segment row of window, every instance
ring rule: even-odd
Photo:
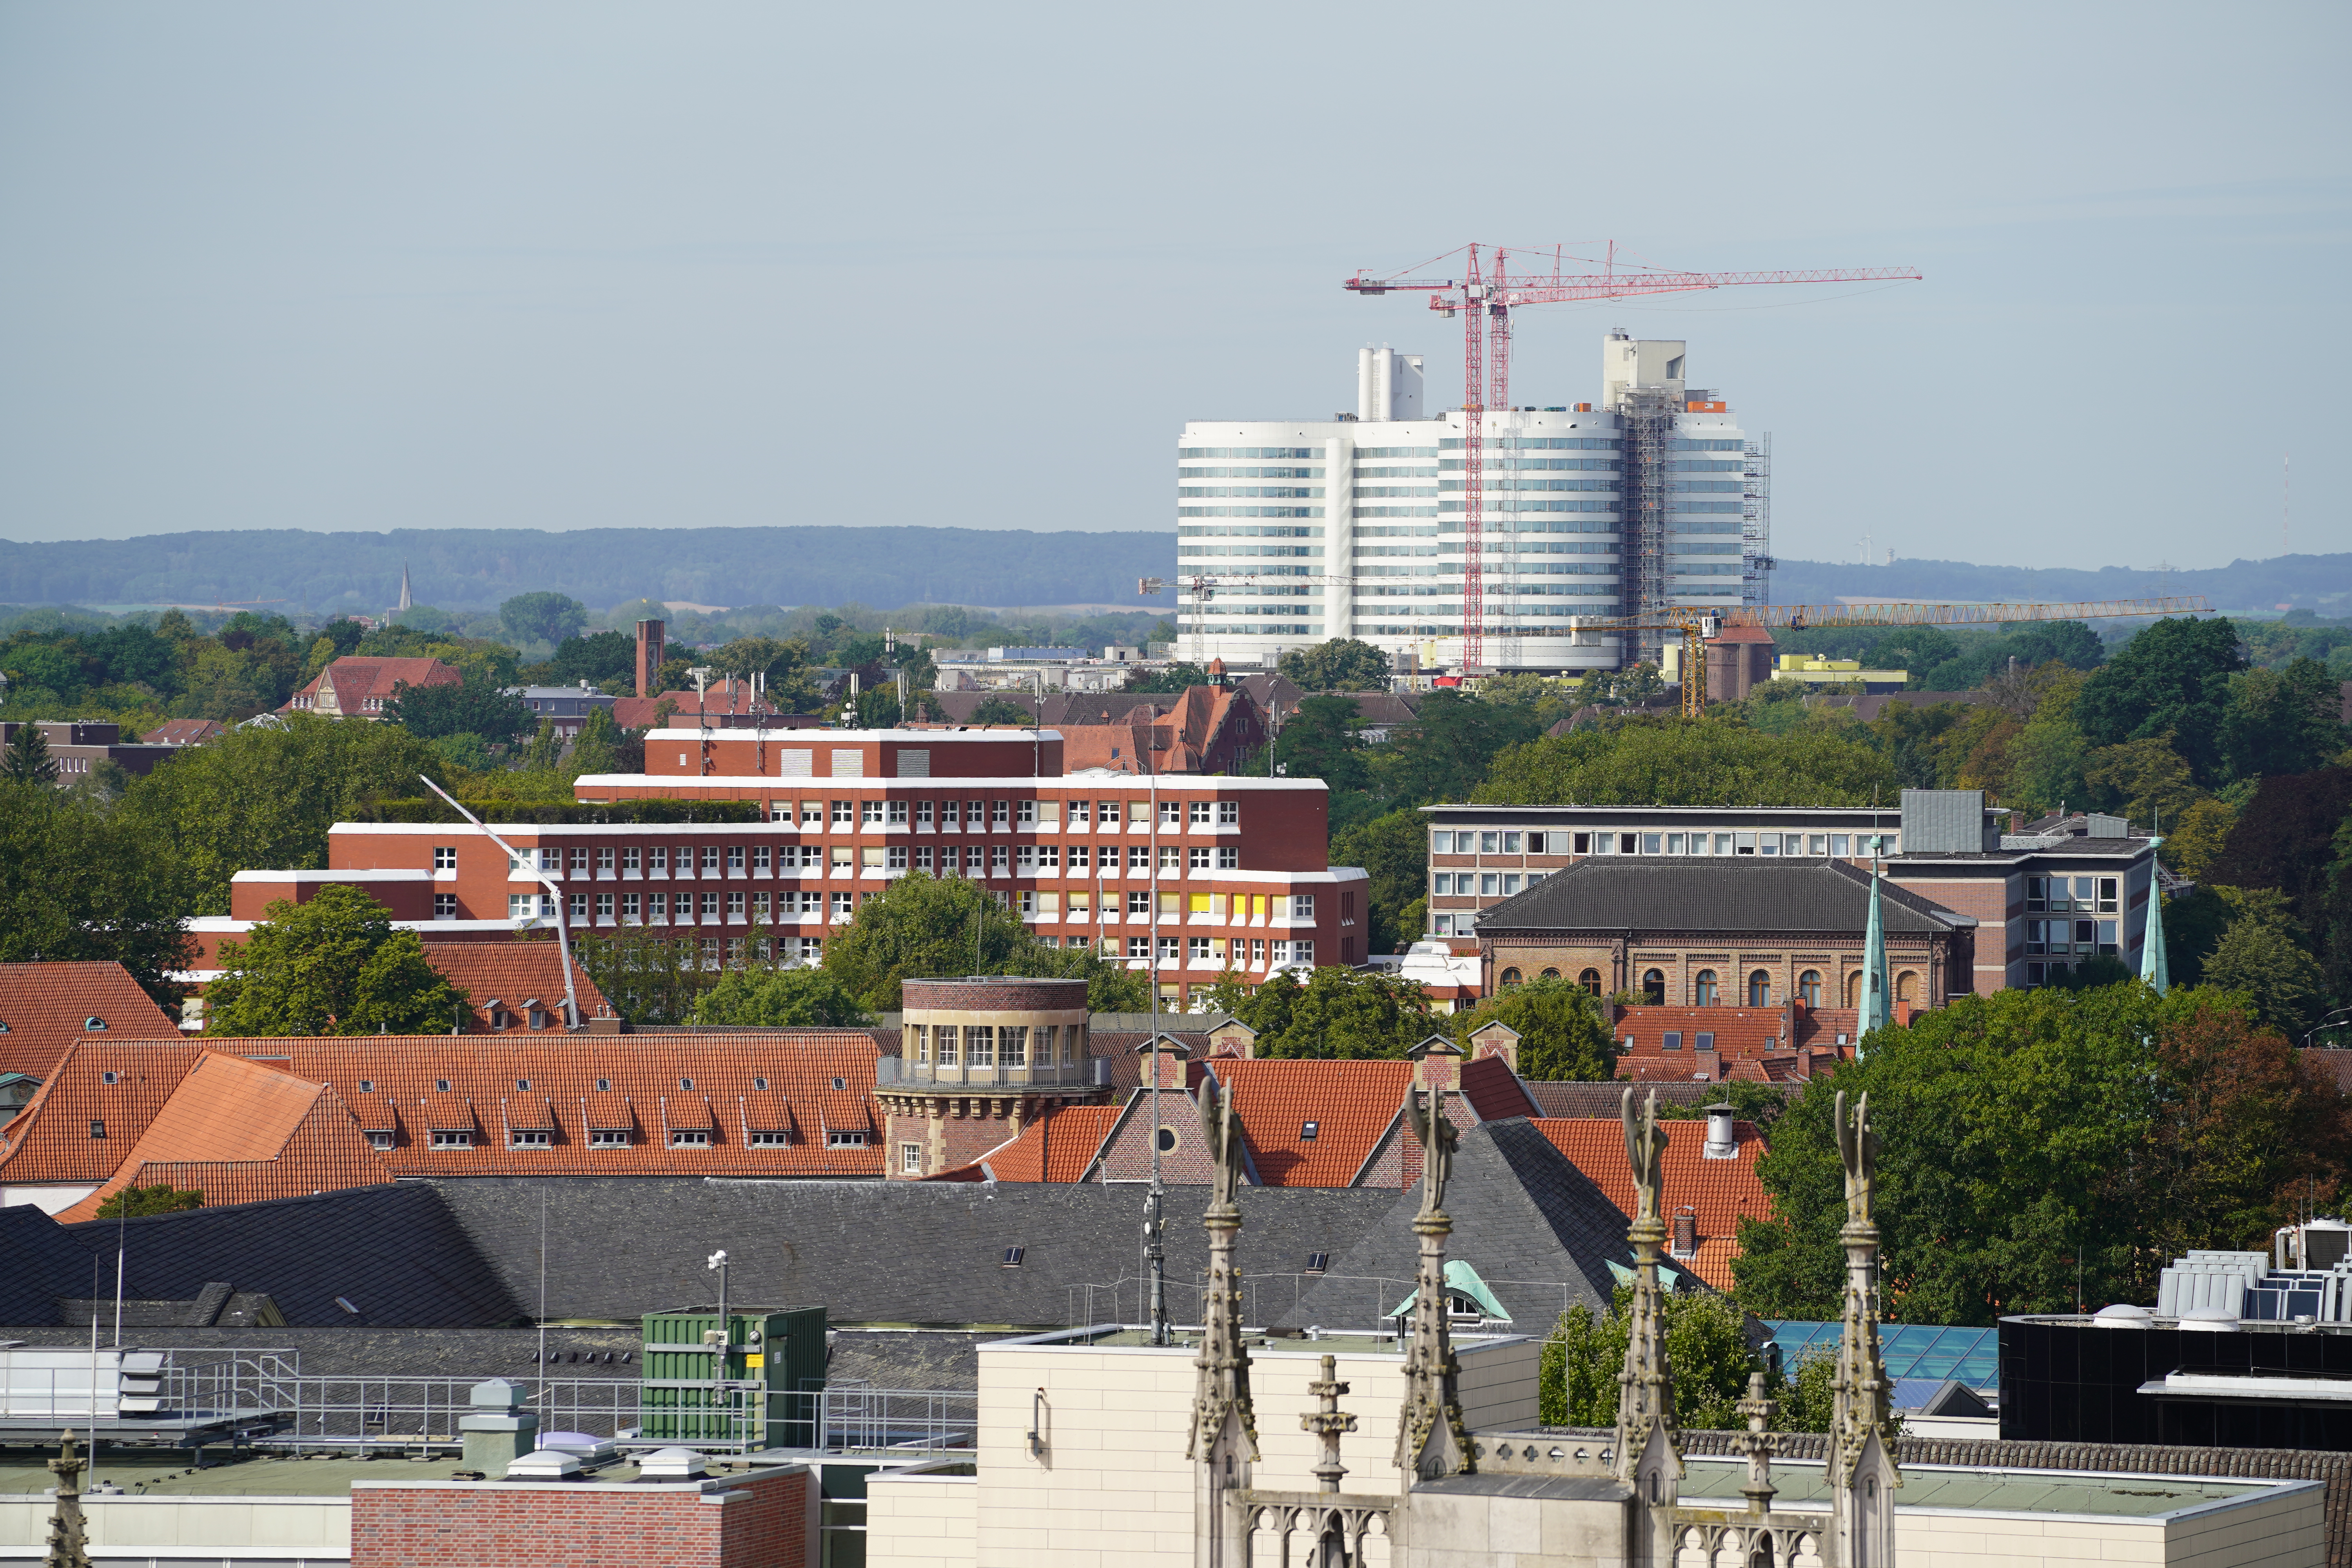
[[[1704,967],[1692,975],[1690,1005],[1709,1006],[1722,1005],[1720,979],[1717,971]],[[1745,1005],[1752,1008],[1775,1005],[1771,972],[1756,968],[1746,976]],[[1809,968],[1798,973],[1796,995],[1807,1007],[1817,1009],[1824,1005],[1825,984],[1822,971]],[[1664,1005],[1668,982],[1664,971],[1654,967],[1644,973],[1638,989],[1650,1005]],[[1896,1001],[1917,1003],[1919,977],[1916,971],[1905,970],[1895,976]],[[1601,995],[1603,983],[1599,970],[1587,967],[1578,977],[1578,984],[1592,995]],[[1847,977],[1845,1006],[1859,1006],[1864,974],[1858,971]],[[1682,1049],[1685,1031],[1672,1030],[1662,1033],[1661,1050]],[[1696,1051],[1714,1049],[1714,1031],[1690,1031]],[[1506,988],[1526,983],[1521,970],[1512,967],[1502,970],[1497,981]],[[1539,977],[1549,979],[1561,978],[1558,969],[1545,968]],[[1623,1044],[1630,1050],[1634,1041],[1629,1037]]]
[[[1225,558],[1320,558],[1323,553],[1323,546],[1252,545],[1179,545],[1179,558],[1221,557]]]
[[[1481,464],[1482,471],[1580,471],[1622,472],[1623,464],[1618,459],[1506,458],[1487,458]],[[1452,458],[1440,462],[1440,471],[1460,473],[1466,468],[1466,458]],[[1451,481],[1452,488],[1460,488],[1460,480]]]
[[[1179,469],[1179,480],[1214,479],[1319,479],[1325,477],[1323,468],[1210,467],[1198,467]]]
[[[1355,479],[1433,479],[1438,471],[1433,468],[1417,467],[1373,468],[1359,467],[1354,469]]]
[[[1194,525],[1179,528],[1180,538],[1213,537],[1241,537],[1314,539],[1322,537],[1321,528],[1274,525]]]
[[[1323,486],[1289,486],[1179,485],[1178,499],[1257,498],[1273,499],[1323,499]]]
[[[1664,488],[1669,493],[1743,493],[1745,487],[1744,480],[1675,479],[1667,482]]]
[[[1432,851],[1436,854],[1636,855],[1754,855],[1822,858],[1844,858],[1873,853],[1874,836],[1848,834],[1764,833],[1740,830],[1709,833],[1585,831],[1436,830],[1432,833]],[[1884,834],[1884,853],[1894,854],[1895,834]]]
[[[428,1147],[436,1151],[465,1151],[479,1146],[472,1129],[435,1129],[428,1132]],[[714,1142],[712,1128],[674,1128],[667,1131],[667,1147],[674,1149],[709,1149]],[[607,1150],[631,1147],[637,1142],[634,1129],[589,1129],[586,1147]],[[552,1149],[553,1134],[550,1130],[518,1129],[508,1131],[506,1147],[512,1150]],[[865,1130],[828,1129],[825,1146],[837,1149],[866,1147],[868,1137]],[[754,1130],[746,1134],[749,1147],[786,1147],[793,1141],[785,1130]],[[378,1130],[369,1134],[372,1147],[382,1152],[396,1147],[396,1133]]]
[[[2119,951],[2117,921],[2091,919],[2028,920],[2025,923],[2025,952],[2029,954],[2116,954]]]
[[[1179,447],[1178,459],[1298,460],[1317,458],[1324,455],[1320,447]]]
[[[1701,472],[1746,474],[1746,463],[1742,461],[1702,459],[1670,460],[1665,467],[1670,473]]]
[[[1358,447],[1354,455],[1357,461],[1427,458],[1436,458],[1440,453],[1438,447]]]
[[[1622,450],[1624,442],[1618,438],[1497,437],[1485,439],[1482,443],[1483,449],[1489,452],[1499,450]],[[1460,450],[1465,443],[1462,437],[1442,439],[1441,447],[1446,450]]]
[[[1497,513],[1616,513],[1622,509],[1618,500],[1550,500],[1539,501],[1504,498],[1483,502],[1484,510]],[[1439,502],[1442,512],[1460,512],[1465,510],[1465,500],[1451,500]]]
[[[1535,491],[1594,491],[1617,492],[1622,489],[1622,481],[1612,479],[1503,479],[1486,481],[1481,488],[1485,493]],[[1465,489],[1465,480],[1441,480],[1440,489],[1456,493]]]
[[[826,919],[845,922],[854,914],[856,893],[811,889],[758,890],[717,892],[572,892],[565,908],[572,924],[637,925],[800,922]],[[1160,890],[1141,889],[1101,892],[1100,911],[1108,920],[1123,906],[1129,919],[1182,919],[1188,914],[1220,921],[1287,917],[1313,921],[1316,895],[1195,893]],[[1066,910],[1070,920],[1082,921],[1093,917],[1097,889],[1019,889],[1011,901],[1022,915],[1052,921]],[[1009,873],[1003,847],[970,846],[961,873],[977,879]],[[518,921],[554,918],[558,909],[553,894],[516,893],[509,895],[509,918]],[[436,919],[457,919],[457,895],[440,894],[436,897]],[[941,849],[938,875],[959,875],[955,848]],[[1040,868],[1023,862],[1024,874],[1064,875],[1051,863]],[[918,850],[915,869],[931,873],[930,851]],[[891,869],[904,871],[907,850],[891,849]],[[1205,851],[1194,851],[1190,871],[1206,871]],[[1230,850],[1219,850],[1219,868],[1234,869]],[[1104,874],[1116,876],[1115,862],[1107,858]],[[1163,871],[1177,869],[1163,852]],[[983,847],[991,851],[984,866],[981,859]],[[1085,871],[1083,861],[1067,869]]]
[[[1422,486],[1402,485],[1359,485],[1353,488],[1352,495],[1355,499],[1414,498],[1434,498],[1438,492],[1434,485]]]
[[[1085,1026],[1041,1026],[939,1025],[909,1024],[906,1029],[918,1063],[950,1067],[1020,1068],[1031,1065],[1034,1035],[1034,1065],[1043,1068],[1055,1065],[1058,1043],[1059,1065],[1074,1066],[1084,1058]]]
[[[1319,507],[1195,506],[1178,508],[1179,518],[1223,517],[1318,518],[1324,516],[1324,509]]]
[[[2026,907],[2029,911],[2114,913],[2117,910],[2121,882],[2116,877],[2095,877],[2035,876],[2026,879]]]
[[[1357,506],[1351,510],[1354,518],[1436,518],[1439,509],[1433,504],[1412,506],[1388,505]]]
[[[1745,453],[1747,443],[1742,439],[1677,437],[1669,441],[1670,449],[1675,451],[1715,451]]]

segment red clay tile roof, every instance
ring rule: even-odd
[[[104,1182],[204,1050],[262,1061],[300,1079],[331,1085],[362,1129],[394,1135],[383,1158],[394,1175],[675,1174],[862,1177],[882,1175],[882,1152],[871,1134],[877,1041],[864,1030],[814,1030],[752,1035],[440,1036],[80,1043],[18,1118],[0,1128],[0,1180],[14,1184]],[[751,1145],[743,1127],[753,1095],[781,1095],[794,1114],[789,1143]],[[513,1148],[508,1134],[552,1120],[549,1147]],[[667,1128],[709,1126],[709,1145],[672,1147],[664,1133]],[[827,1147],[825,1130],[867,1131],[866,1147]],[[591,1148],[589,1131],[632,1129],[626,1146]],[[471,1147],[432,1147],[434,1131],[473,1132]],[[106,1118],[107,1138],[89,1140],[87,1122]],[[117,1085],[101,1083],[103,1070],[118,1072]]]
[[[336,659],[283,705],[280,710],[335,711],[347,718],[368,718],[379,713],[383,703],[391,700],[402,683],[416,687],[462,683],[462,674],[453,667],[431,658],[383,658],[348,656]],[[325,707],[323,688],[331,686],[335,707]]]
[[[1753,1057],[1788,1050],[1782,1036],[1790,1022],[1789,1010],[1776,1006],[1755,1008],[1729,1006],[1633,1006],[1623,1007],[1613,1029],[1622,1052],[1627,1049],[1625,1042],[1632,1039],[1631,1054],[1651,1055],[1662,1052],[1664,1036],[1670,1031],[1680,1035],[1678,1049],[1685,1058],[1697,1048],[1696,1037],[1701,1031],[1713,1035],[1713,1049],[1726,1057]]]
[[[427,942],[424,945],[429,964],[469,996],[465,1033],[491,1033],[489,1004],[499,1001],[509,1017],[508,1029],[497,1032],[518,1036],[566,1033],[562,1010],[564,993],[559,946],[551,941]],[[612,1016],[613,1008],[575,958],[572,966],[577,999],[583,1019]],[[544,1008],[544,1025],[539,1031],[531,1029],[525,1006],[536,999]]]
[[[1141,775],[1177,770],[1160,765],[1164,735],[1147,721],[1130,723],[1057,725],[1064,742],[1065,772],[1096,769]]]
[[[959,1180],[993,1178],[1005,1182],[1075,1183],[1082,1181],[1122,1110],[1118,1105],[1077,1105],[1048,1110],[1026,1125],[1020,1135],[982,1155],[968,1170],[972,1173],[945,1173],[934,1179]]]
[[[1460,1093],[1467,1100],[1481,1121],[1541,1115],[1540,1108],[1536,1105],[1501,1057],[1486,1057],[1464,1064],[1460,1077]]]
[[[1412,1064],[1402,1060],[1219,1059],[1209,1065],[1218,1079],[1233,1089],[1234,1113],[1242,1122],[1260,1183],[1267,1186],[1341,1187],[1350,1184],[1398,1115],[1412,1077]],[[1315,1123],[1315,1136],[1304,1136],[1307,1122]]]
[[[139,1139],[119,1171],[105,1184],[58,1216],[66,1224],[94,1218],[104,1200],[125,1185],[166,1184],[204,1193],[207,1207],[391,1183],[394,1175],[331,1087],[301,1080],[265,1065],[211,1052],[196,1062]]]
[[[1733,1286],[1730,1261],[1737,1257],[1736,1221],[1744,1215],[1765,1219],[1770,1215],[1770,1202],[1757,1174],[1757,1163],[1768,1146],[1755,1125],[1744,1121],[1735,1122],[1737,1158],[1707,1159],[1703,1156],[1707,1123],[1704,1119],[1661,1123],[1668,1141],[1661,1157],[1661,1207],[1670,1227],[1675,1214],[1686,1205],[1694,1208],[1699,1247],[1694,1259],[1670,1259],[1721,1290]],[[1530,1122],[1629,1216],[1636,1203],[1621,1119],[1540,1118]]]
[[[117,962],[40,962],[0,965],[0,1072],[20,1072],[44,1079],[73,1041],[86,1032],[89,1018],[102,1018],[108,1035],[145,1037],[172,1036],[177,1026]]]

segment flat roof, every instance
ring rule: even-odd
[[[2092,1521],[2118,1518],[2154,1520],[2225,1506],[2275,1494],[2290,1486],[2322,1486],[2322,1482],[2175,1476],[2154,1473],[2065,1471],[2007,1468],[1905,1465],[1902,1488],[1894,1499],[1898,1512],[1923,1510],[2021,1514]],[[1747,1503],[1740,1490],[1748,1474],[1745,1459],[1692,1456],[1685,1458],[1686,1474],[1677,1493],[1682,1505],[1721,1503],[1744,1511]],[[1821,1462],[1776,1459],[1771,1469],[1781,1505],[1826,1507],[1830,1497],[1825,1467]]]
[[[1148,1327],[1108,1324],[988,1341],[976,1347],[981,1351],[1019,1349],[1087,1351],[1108,1350],[1190,1356],[1198,1350],[1203,1331],[1200,1325],[1174,1326],[1168,1346],[1152,1346]],[[1391,1338],[1361,1333],[1325,1333],[1312,1340],[1301,1335],[1270,1335],[1262,1328],[1249,1328],[1244,1334],[1252,1358],[1288,1355],[1317,1357],[1326,1354],[1402,1359],[1409,1347]],[[1475,1351],[1527,1339],[1526,1334],[1491,1333],[1454,1333],[1450,1341],[1458,1351]]]
[[[952,793],[975,788],[1032,789],[1076,788],[1089,793],[1109,784],[1136,792],[1192,790],[1211,792],[1328,791],[1322,779],[1181,773],[1132,774],[1104,770],[1086,770],[1075,773],[1045,774],[904,777],[824,777],[765,774],[700,775],[650,773],[580,775],[574,782],[575,800],[579,791],[604,787],[657,787],[665,790],[763,787],[818,791],[836,787],[884,786],[894,789]],[[722,739],[740,739],[743,731],[715,731]],[[696,731],[684,731],[672,739],[699,739]],[[336,824],[358,828],[395,825]]]

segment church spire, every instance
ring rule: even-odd
[[[2153,836],[2149,841],[2151,855],[2143,940],[2143,950],[2139,978],[2160,995],[2168,993],[2169,984],[2168,967],[2161,912],[2162,892],[2154,852],[2164,839]]]
[[[1884,839],[1874,837],[1871,841],[1873,858],[1864,960],[1864,978],[1857,1040],[1866,1039],[1873,1031],[1885,1027],[1889,1022],[1889,981],[1884,933],[1881,868],[1878,858]]]
[[[407,563],[404,562],[403,574],[396,608],[396,612],[405,612],[414,607],[410,577]]]

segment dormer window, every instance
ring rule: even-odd
[[[102,1120],[91,1120],[89,1124],[89,1136],[93,1140],[102,1140],[107,1137],[106,1125]]]
[[[828,1131],[827,1138],[828,1148],[862,1148],[867,1145],[867,1136],[864,1131],[832,1130]]]
[[[391,1152],[394,1148],[395,1133],[389,1131],[375,1131],[368,1133],[371,1148],[379,1152]]]
[[[755,1131],[749,1133],[749,1144],[757,1147],[787,1147],[790,1141],[788,1133],[782,1131]]]
[[[374,1092],[374,1084],[373,1080],[367,1079],[361,1079],[358,1083],[358,1089],[362,1094]]]
[[[766,1091],[769,1088],[769,1079],[764,1077],[754,1077],[753,1081],[754,1091]]]
[[[590,1131],[589,1146],[593,1149],[626,1147],[632,1142],[631,1131],[625,1129],[602,1129]]]
[[[108,1026],[106,1020],[96,1015],[86,1017],[85,1024],[86,1030],[94,1032],[106,1030]]]
[[[528,1091],[530,1088],[530,1081],[526,1079],[519,1079],[514,1081],[515,1089],[520,1091]]]
[[[678,1081],[679,1089],[688,1091],[694,1089],[694,1083],[692,1078],[681,1078]]]
[[[439,1079],[436,1080],[436,1091],[447,1092],[451,1086],[451,1080],[445,1079]]]
[[[611,1089],[611,1080],[607,1078],[598,1078],[595,1081],[595,1087],[598,1091],[609,1092]]]
[[[1307,1254],[1304,1272],[1310,1274],[1322,1274],[1328,1270],[1328,1256],[1327,1252],[1312,1251]]]
[[[670,1133],[670,1146],[674,1148],[708,1148],[710,1143],[710,1131],[706,1129],[673,1129]]]
[[[1007,1268],[1022,1267],[1025,1255],[1025,1247],[1016,1246],[1004,1248],[1001,1267]]]
[[[473,1132],[469,1130],[435,1130],[430,1132],[429,1146],[435,1149],[464,1150],[473,1148]]]
[[[516,1149],[543,1149],[551,1147],[551,1133],[545,1130],[512,1130],[510,1133],[509,1147]]]

